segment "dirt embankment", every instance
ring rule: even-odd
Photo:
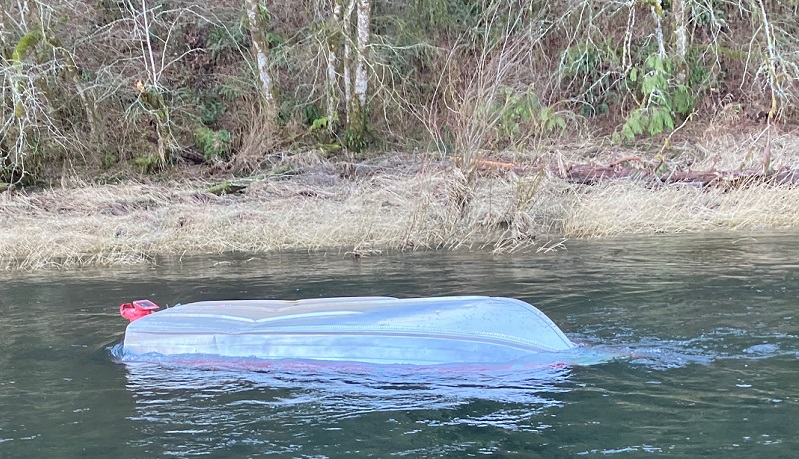
[[[611,147],[550,146],[536,153],[484,157],[468,166],[446,157],[394,155],[366,162],[329,161],[313,151],[289,156],[274,170],[290,171],[233,180],[244,188],[235,193],[218,195],[209,191],[221,178],[165,180],[142,177],[112,184],[67,183],[62,187],[32,192],[12,191],[0,194],[0,269],[26,269],[143,263],[157,256],[237,251],[328,250],[359,256],[386,250],[481,248],[498,251],[545,250],[564,238],[731,229],[783,228],[799,225],[799,186],[758,179],[742,182],[695,183],[687,181],[656,183],[651,180],[653,166],[661,177],[665,172],[713,171],[729,173],[756,169],[762,163],[763,142],[753,135],[748,137],[705,136],[706,140],[673,142],[669,150],[657,152]],[[769,151],[772,171],[794,170],[799,164],[799,137],[790,133],[773,136]],[[577,167],[632,168],[641,173],[592,178],[588,184],[568,174]],[[620,158],[651,157],[641,165],[617,163]]]

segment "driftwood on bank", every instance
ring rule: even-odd
[[[758,183],[764,183],[776,185],[799,183],[799,170],[784,167],[778,170],[765,173],[762,168],[736,170],[730,171],[709,170],[703,171],[683,171],[679,170],[659,173],[647,169],[617,166],[613,167],[573,164],[561,170],[553,167],[553,172],[558,176],[572,183],[595,184],[604,180],[621,179],[634,179],[647,183],[656,184],[683,184],[701,187],[738,187]]]
[[[756,183],[764,183],[776,185],[799,183],[799,169],[784,167],[764,173],[764,167],[727,171],[722,171],[713,169],[704,171],[678,170],[663,172],[656,172],[661,169],[662,163],[652,167],[639,157],[627,157],[614,161],[607,166],[592,164],[581,164],[575,163],[556,166],[519,164],[510,162],[480,159],[469,162],[477,173],[486,174],[501,172],[513,172],[519,175],[530,175],[540,173],[546,170],[555,176],[572,183],[592,185],[605,181],[625,179],[638,181],[654,185],[673,184],[682,184],[699,187],[720,187],[724,188],[745,186]],[[461,166],[466,164],[462,158],[454,157],[452,161]],[[634,167],[624,164],[641,163],[642,167]]]

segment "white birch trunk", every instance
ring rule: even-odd
[[[773,113],[776,109],[776,95],[777,91],[776,78],[777,58],[772,33],[771,25],[768,18],[766,7],[763,0],[758,0],[758,4],[762,17],[764,27],[763,30],[766,41],[766,45],[769,58],[768,60],[769,78],[768,80],[772,95],[772,108],[769,114],[769,119],[773,118]]]
[[[687,58],[688,46],[686,19],[686,4],[688,0],[672,0],[672,11],[674,23],[675,45],[676,57],[677,79],[680,84],[685,84],[688,78]]]
[[[651,11],[654,19],[656,23],[656,38],[658,45],[658,55],[661,60],[667,57],[665,46],[665,42],[662,27],[661,14],[656,10],[655,6],[651,6]]]
[[[261,92],[265,102],[270,117],[276,113],[275,102],[273,92],[273,81],[269,72],[269,61],[266,52],[267,48],[262,38],[258,16],[258,10],[259,6],[257,0],[245,0],[250,29],[251,38],[256,57],[258,73],[262,88]]]
[[[142,12],[144,23],[144,34],[146,38],[146,41],[149,59],[149,64],[151,75],[151,82],[153,86],[158,86],[158,80],[156,67],[153,52],[152,45],[149,32],[150,28],[149,25],[148,12],[145,1],[143,0],[141,1],[142,7]]]
[[[328,52],[327,75],[328,79],[327,98],[327,108],[328,128],[332,130],[337,119],[338,103],[338,85],[336,68],[337,62],[337,52],[340,44],[341,28],[342,0],[334,0],[332,19],[332,35],[328,40]]]
[[[357,0],[358,4],[357,15],[357,51],[358,55],[357,62],[354,87],[355,95],[360,105],[360,109],[364,110],[366,106],[368,82],[367,73],[367,58],[370,42],[370,0]]]
[[[686,58],[688,45],[687,39],[686,20],[686,4],[687,0],[672,0],[672,10],[674,18],[674,23],[675,45],[678,60],[684,62]]]
[[[344,44],[343,59],[343,72],[345,99],[345,103],[347,119],[347,123],[350,123],[350,110],[352,90],[352,84],[350,68],[352,59],[351,56],[351,21],[353,10],[354,10],[355,0],[347,0],[347,7],[343,19]]]

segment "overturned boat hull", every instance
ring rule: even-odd
[[[161,354],[166,355],[209,355],[241,358],[343,361],[388,364],[432,365],[458,363],[497,363],[510,362],[536,354],[564,351],[576,347],[549,318],[536,308],[524,302],[508,298],[473,296],[402,299],[386,297],[331,298],[290,301],[266,300],[213,301],[179,305],[139,318],[128,325],[124,342],[125,355]]]

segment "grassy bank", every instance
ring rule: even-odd
[[[219,174],[202,176],[187,165],[179,176],[174,169],[165,177],[134,175],[116,184],[76,182],[66,174],[63,186],[43,190],[0,193],[0,270],[145,263],[160,255],[297,250],[327,250],[349,256],[372,255],[384,250],[407,250],[477,248],[502,252],[521,250],[548,250],[561,239],[728,229],[785,228],[799,226],[799,188],[759,184],[732,188],[700,187],[683,184],[657,186],[634,180],[614,180],[592,185],[569,183],[553,175],[549,168],[538,172],[472,171],[446,158],[433,159],[430,155],[390,155],[367,161],[352,162],[325,159],[321,153],[312,151],[285,156],[267,175],[236,179],[248,186],[242,192],[220,196],[207,191],[224,177]],[[758,157],[749,153],[757,138],[755,133],[749,136],[698,135],[672,143],[670,165],[689,163],[697,170],[712,168],[740,168],[755,165]],[[505,158],[521,164],[563,164],[574,161],[604,163],[638,152],[633,150],[620,151],[613,145],[603,149],[597,141],[590,146],[549,146],[538,151]],[[773,164],[792,167],[799,164],[796,136],[782,133],[773,137]]]

